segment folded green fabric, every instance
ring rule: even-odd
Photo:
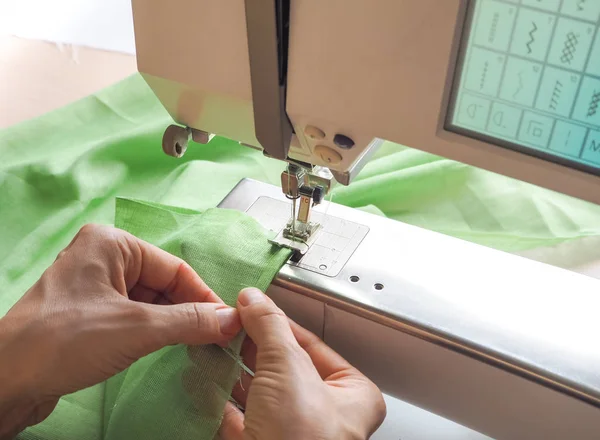
[[[103,414],[101,425],[79,421],[77,430],[72,432],[70,425],[74,417],[81,416],[64,403],[43,423],[26,431],[20,438],[29,439],[77,438],[81,440],[180,439],[211,440],[217,432],[225,404],[239,375],[240,368],[239,353],[243,335],[239,335],[232,343],[227,351],[215,345],[192,347],[181,346],[167,347],[145,357],[120,374],[108,380],[104,386],[104,399],[96,414]],[[265,290],[290,255],[290,251],[270,244],[268,240],[271,234],[253,219],[242,212],[220,209],[209,209],[202,212],[125,199],[117,199],[115,225],[185,260],[228,305],[235,306],[239,291],[247,286]],[[90,394],[90,389],[68,397],[76,399],[78,394]]]
[[[124,372],[107,381],[104,405],[104,439],[182,439],[211,440],[218,429],[225,404],[239,375],[240,367],[233,355],[238,355],[243,337],[238,337],[229,347],[232,353],[228,354],[220,347],[213,345],[189,348],[182,346],[165,348],[137,362]],[[228,305],[235,306],[239,291],[246,287],[256,287],[264,291],[290,255],[291,251],[269,244],[270,234],[252,218],[241,212],[221,209],[210,209],[203,212],[197,212],[117,198],[115,225],[185,260]]]

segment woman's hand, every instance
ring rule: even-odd
[[[271,300],[256,289],[246,289],[240,293],[237,305],[243,325],[250,338],[244,344],[242,355],[246,364],[255,372],[254,378],[243,373],[241,386],[236,386],[232,397],[246,409],[244,414],[231,401],[227,404],[220,432],[221,440],[340,440],[363,440],[369,438],[385,418],[386,408],[381,392],[373,383],[326,345],[316,336],[288,320],[284,314]]]
[[[121,230],[104,226],[88,225],[82,228],[66,249],[61,252],[54,263],[0,322],[0,438],[10,437],[26,427],[41,421],[51,413],[60,397],[103,381],[126,368],[139,358],[168,345],[217,343],[224,346],[239,332],[241,325],[238,312],[224,304],[188,265],[180,259]]]

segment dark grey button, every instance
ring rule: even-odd
[[[334,138],[334,143],[339,147],[345,149],[349,149],[353,147],[355,143],[352,139],[344,135],[340,134],[336,134]]]

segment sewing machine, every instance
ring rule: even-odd
[[[384,139],[417,148],[600,204],[600,1],[554,0],[226,0],[133,0],[138,69],[178,125],[168,126],[162,142],[165,153],[181,157],[190,142],[208,143],[214,134],[228,137],[288,163],[279,188],[243,179],[219,206],[245,211],[275,233],[274,241],[295,251],[291,260],[282,268],[268,293],[291,317],[312,330],[376,382],[384,392],[497,439],[597,439],[600,435],[600,349],[595,339],[600,333],[600,281],[584,276],[324,201],[333,181],[348,186]],[[471,431],[461,438],[485,438]]]

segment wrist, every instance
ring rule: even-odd
[[[26,427],[34,423],[36,409],[39,405],[32,392],[33,388],[27,374],[27,366],[20,357],[19,339],[18,335],[20,331],[13,321],[7,316],[0,320],[0,439],[11,438]]]
[[[0,398],[0,440],[9,439],[13,438],[26,428],[35,423],[31,421],[35,418],[35,406],[25,400],[18,397],[5,399],[3,392]]]

